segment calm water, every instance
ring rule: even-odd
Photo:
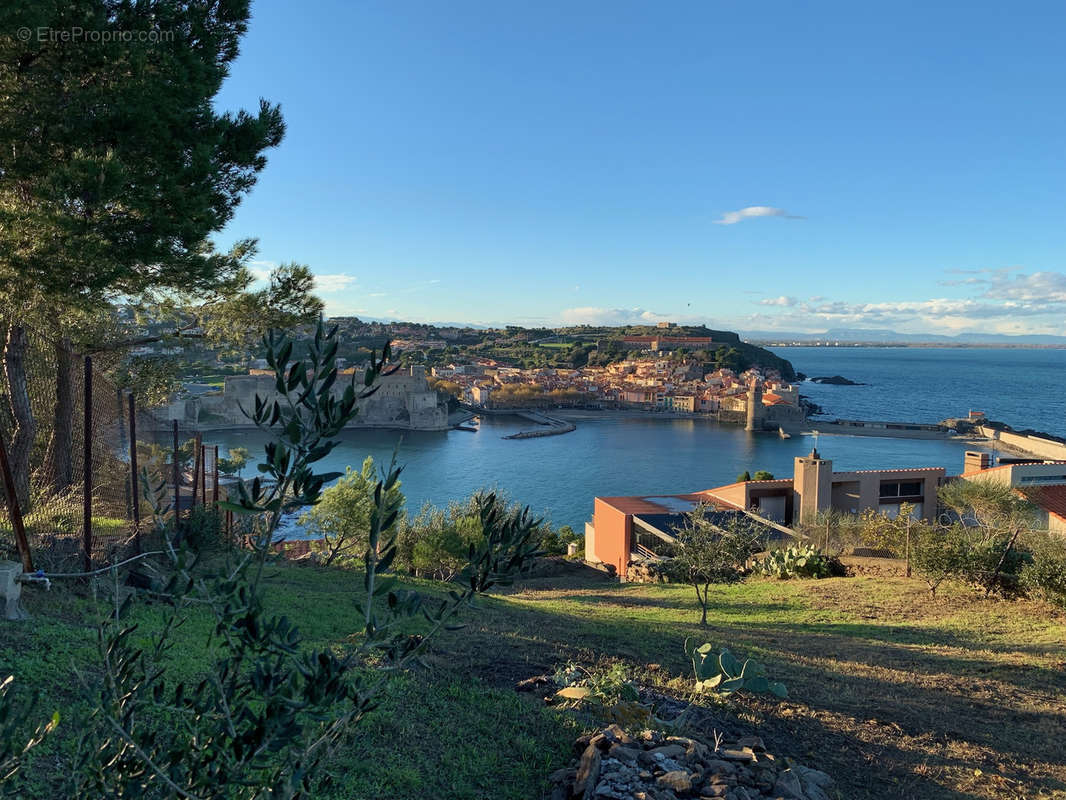
[[[1030,428],[1058,435],[1066,435],[1066,349],[781,347],[772,349],[808,376],[828,376],[839,374],[868,386],[837,386],[803,383],[801,392],[823,407],[828,416],[857,419],[937,422],[950,416],[964,416],[971,409],[984,411],[988,416],[1021,429]]]
[[[496,487],[560,525],[569,524],[579,531],[591,515],[593,496],[688,492],[730,483],[744,470],[766,469],[781,477],[791,475],[793,457],[810,451],[812,438],[800,435],[784,441],[772,434],[753,434],[701,420],[621,419],[580,421],[575,433],[529,440],[505,440],[500,437],[530,426],[517,418],[485,418],[479,432],[415,432],[404,434],[399,450],[408,509],[416,511],[426,501],[440,506],[483,487]],[[1066,433],[1066,350],[1041,350],[888,348],[800,348],[775,348],[808,376],[843,374],[868,386],[842,387],[805,383],[802,390],[831,415],[848,418],[933,422],[977,408],[1016,427]],[[866,437],[822,436],[818,448],[839,469],[945,466],[950,473],[962,469],[963,443]],[[401,440],[399,432],[349,431],[323,468],[342,470],[349,464],[358,467],[367,453],[383,464]],[[253,432],[211,433],[205,439],[224,448],[246,445],[254,454],[261,453],[264,437]]]
[[[497,487],[558,525],[568,524],[581,533],[597,495],[663,494],[699,490],[733,482],[741,471],[765,469],[783,477],[792,475],[793,458],[811,450],[812,437],[798,436],[783,441],[774,434],[753,434],[701,420],[618,419],[577,422],[577,431],[563,435],[525,440],[505,440],[500,437],[530,426],[517,418],[486,418],[477,434],[461,431],[404,433],[398,460],[406,466],[402,478],[409,511],[416,512],[424,501],[439,505],[465,497],[480,487]],[[944,466],[951,471],[961,471],[964,447],[961,443],[864,437],[821,436],[818,449],[840,469],[923,466]],[[358,467],[367,453],[384,464],[401,438],[397,432],[350,431],[322,468],[342,470],[349,464]],[[226,447],[243,446],[261,454],[264,437],[256,433],[205,434],[205,442]]]

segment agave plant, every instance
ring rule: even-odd
[[[706,643],[687,652],[692,661],[697,687],[700,691],[715,691],[725,696],[741,690],[756,693],[769,693],[781,698],[788,698],[787,688],[782,682],[768,680],[764,665],[752,659],[738,660],[725,646],[716,650],[712,644]]]

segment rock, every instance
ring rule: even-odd
[[[549,776],[549,781],[554,784],[557,783],[568,783],[572,781],[576,775],[576,771],[573,767],[558,769]]]
[[[686,748],[679,744],[674,743],[653,748],[647,752],[653,758],[660,756],[664,758],[676,759],[686,755]]]
[[[722,759],[747,763],[755,762],[755,755],[751,749],[740,749],[731,748],[718,750],[718,754]]]
[[[572,795],[576,797],[591,797],[599,778],[602,756],[598,748],[591,743],[586,747],[579,764],[572,791]]]
[[[693,782],[689,773],[683,770],[673,770],[665,773],[657,778],[656,782],[659,786],[670,789],[675,792],[687,792],[692,789]]]
[[[746,747],[758,752],[765,752],[766,750],[763,740],[758,736],[746,736],[737,740],[737,745],[741,747]]]
[[[613,744],[607,752],[613,758],[617,759],[621,762],[635,763],[642,751],[633,747],[629,747],[619,744]]]
[[[630,745],[635,743],[635,740],[631,737],[617,724],[612,724],[603,730],[604,736],[613,743],[617,743],[623,745]]]
[[[832,787],[834,782],[830,776],[824,772],[799,765],[794,765],[791,770],[799,776],[805,794],[808,800],[829,800],[828,790]]]
[[[733,763],[719,759],[709,759],[704,762],[708,771],[714,773],[722,773],[728,775],[732,775],[736,773],[736,768]]]
[[[830,800],[831,777],[826,773],[800,765],[766,752],[764,743],[759,736],[736,736],[716,740],[719,750],[713,751],[704,741],[648,729],[635,738],[617,725],[612,725],[578,739],[577,745],[582,748],[576,766],[551,774],[553,787],[552,800],[602,800],[696,800]]]
[[[810,782],[824,789],[830,788],[834,783],[833,779],[826,773],[819,770],[799,765],[796,765],[791,769],[800,776],[802,782],[806,783]]]
[[[575,740],[574,747],[574,754],[578,756],[584,753],[591,740],[591,735],[582,735]]]
[[[826,377],[826,376],[813,377],[809,379],[812,383],[846,386],[852,386],[867,385],[860,382],[856,382],[839,375]]]
[[[803,790],[802,784],[797,774],[791,770],[785,770],[779,774],[776,781],[773,786],[773,794],[784,798],[787,800],[806,800],[806,796]]]

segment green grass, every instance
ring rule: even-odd
[[[834,774],[845,798],[1064,797],[1066,785],[1062,731],[1066,725],[1066,615],[1038,603],[985,601],[964,588],[944,587],[934,600],[920,582],[898,578],[857,578],[783,582],[762,579],[714,590],[708,629],[700,629],[693,590],[676,585],[623,586],[591,576],[521,582],[507,593],[483,599],[466,616],[468,627],[438,640],[426,668],[394,679],[385,701],[335,754],[328,767],[338,780],[326,798],[538,798],[544,793],[546,776],[568,762],[578,726],[573,717],[513,691],[514,681],[552,670],[565,661],[623,660],[639,679],[677,690],[688,676],[683,640],[710,641],[764,661],[772,675],[789,685],[789,702],[736,698],[720,710],[731,723],[759,733],[776,755],[793,757]],[[46,697],[44,713],[58,706],[64,717],[58,735],[39,750],[24,774],[23,797],[51,797],[87,708],[73,678],[73,666],[91,673],[95,657],[92,603],[57,589],[49,595],[27,589],[32,623],[4,623],[0,631],[0,675],[13,671],[20,686],[39,685]],[[355,572],[283,565],[271,574],[264,592],[270,606],[297,621],[310,647],[340,642],[360,628],[352,599],[361,582]],[[171,666],[177,676],[194,676],[205,670],[210,619],[196,615],[182,628]],[[163,607],[139,605],[133,613],[145,633],[159,623]]]

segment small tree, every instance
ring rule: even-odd
[[[250,454],[247,448],[241,447],[229,449],[227,458],[219,458],[219,469],[223,474],[240,476],[249,459]]]
[[[344,476],[335,484],[324,491],[319,502],[300,517],[299,523],[322,534],[326,566],[330,565],[339,557],[349,557],[365,550],[369,539],[371,515],[374,507],[374,493],[377,483],[374,459],[367,455],[360,470],[353,470],[349,465]],[[397,482],[389,490],[388,503],[400,508],[404,505],[404,497],[400,490],[401,483]]]
[[[753,474],[752,480],[758,481],[767,480],[774,480],[774,474],[768,471],[764,470],[758,470]]]
[[[709,602],[709,589],[712,584],[733,583],[743,579],[743,570],[747,561],[759,548],[763,534],[758,524],[747,516],[737,514],[722,524],[710,521],[705,507],[701,506],[688,514],[684,529],[677,534],[678,554],[671,565],[676,576],[694,587],[701,610],[701,625],[706,625]]]
[[[1011,593],[1017,590],[1018,573],[1021,569],[1023,560],[1016,549],[1020,536],[1035,526],[1035,507],[1011,487],[986,481],[971,481],[957,480],[944,485],[938,492],[939,502],[967,526],[977,530],[966,571],[971,582],[984,587],[986,597],[993,591]]]
[[[746,470],[737,476],[737,482],[748,482],[752,480],[751,473]]]

